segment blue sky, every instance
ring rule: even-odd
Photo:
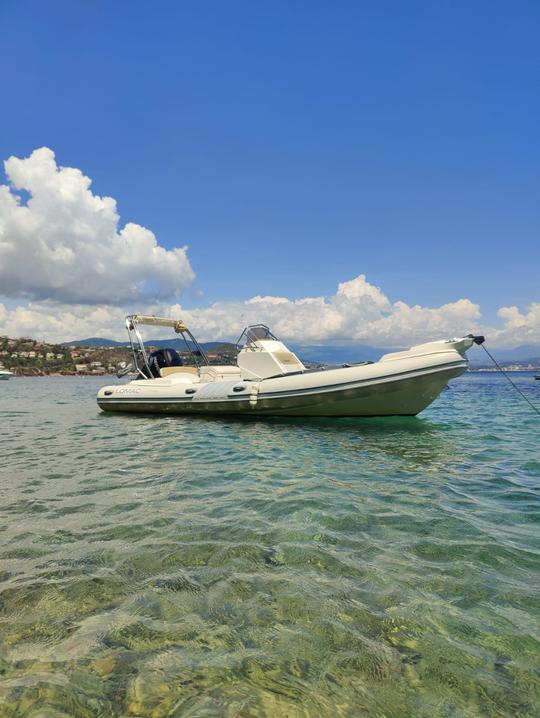
[[[484,318],[492,320],[498,307],[540,301],[539,181],[540,167],[540,5],[536,2],[128,2],[33,2],[2,0],[0,7],[3,53],[3,111],[0,117],[0,157],[26,156],[41,145],[53,148],[59,165],[78,167],[93,180],[94,193],[115,196],[122,219],[150,228],[165,249],[187,244],[196,280],[182,302],[188,306],[268,294],[293,298],[333,294],[338,283],[363,273],[391,299],[431,306],[465,297],[481,305]]]

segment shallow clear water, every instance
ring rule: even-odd
[[[539,548],[540,420],[499,375],[469,374],[453,382],[433,406],[416,419],[251,420],[139,417],[100,414],[93,397],[103,378],[15,379],[0,385],[1,446],[0,458],[0,713],[3,717],[158,716],[540,716]],[[514,380],[540,406],[540,385],[529,373]]]

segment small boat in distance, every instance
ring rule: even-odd
[[[14,375],[12,372],[4,368],[4,367],[1,363],[0,366],[0,380],[7,380]]]
[[[474,343],[481,344],[485,337],[470,335],[455,339],[435,341],[413,347],[409,350],[385,354],[376,362],[360,362],[339,367],[308,369],[264,324],[248,326],[238,340],[236,365],[211,365],[204,351],[182,320],[140,315],[131,315],[125,318],[133,360],[118,376],[133,371],[137,375],[130,383],[105,386],[97,394],[97,404],[103,411],[169,414],[231,414],[261,416],[317,416],[322,417],[416,415],[435,400],[449,380],[462,374],[469,367],[465,353]],[[159,349],[148,354],[139,330],[140,325],[170,327],[184,339],[187,350],[193,360],[193,366],[184,365],[180,356],[174,349]]]

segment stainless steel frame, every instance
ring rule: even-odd
[[[152,374],[145,345],[139,329],[139,324],[147,324],[167,326],[172,326],[177,334],[181,335],[188,351],[193,357],[197,368],[210,364],[207,355],[189,329],[180,321],[167,320],[154,317],[142,317],[139,315],[128,315],[126,318],[126,327],[130,344],[133,360],[133,367],[139,377],[145,379],[152,378]],[[190,346],[190,342],[196,348],[194,349]]]
[[[236,343],[236,348],[239,352],[244,346],[241,341],[245,338],[246,347],[259,339],[277,340],[277,337],[270,331],[269,327],[263,324],[256,324],[245,327]]]

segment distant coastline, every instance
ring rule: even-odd
[[[530,366],[524,367],[506,366],[502,365],[501,367],[505,372],[512,373],[525,373],[536,372],[540,370],[540,366]],[[470,367],[466,372],[477,373],[495,373],[499,372],[499,369],[495,367]]]
[[[131,358],[130,346],[123,343],[106,340],[92,339],[87,342],[76,341],[69,343],[55,344],[28,338],[13,339],[6,336],[0,336],[0,364],[17,376],[97,376],[115,375]],[[230,343],[209,342],[203,345],[211,364],[235,364],[236,346]],[[328,353],[325,361],[320,354],[321,347],[312,347],[316,356],[315,360],[308,354],[310,347],[299,347],[298,353],[305,365],[339,365],[337,354],[342,347],[334,347],[334,354]],[[521,360],[499,361],[505,372],[540,372],[540,358],[534,357]],[[468,372],[493,372],[498,370],[492,366],[475,364],[469,367]],[[150,341],[146,347],[150,350],[168,344],[175,346],[175,339],[169,342],[158,341],[154,344]],[[181,352],[180,343],[176,347],[188,361],[189,352]],[[304,348],[305,354],[301,353]]]
[[[130,348],[124,345],[102,346],[80,346],[80,343],[67,344],[54,344],[29,338],[13,339],[3,335],[0,339],[0,363],[17,377],[53,376],[57,377],[68,376],[98,376],[115,375],[131,358]],[[211,363],[230,363],[235,358],[231,356],[232,344],[217,345],[213,351],[206,352]],[[155,348],[150,342],[147,347],[150,351]]]

